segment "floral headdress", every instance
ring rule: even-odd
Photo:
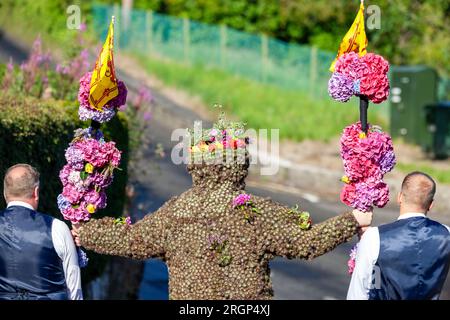
[[[212,128],[199,130],[195,130],[188,129],[189,145],[188,149],[189,153],[189,162],[198,164],[212,162],[219,163],[222,161],[237,161],[244,160],[247,155],[247,146],[249,142],[249,138],[245,134],[245,124],[242,122],[236,122],[225,119],[225,115],[222,111],[219,115],[218,121],[214,123]]]

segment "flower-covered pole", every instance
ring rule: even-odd
[[[126,103],[127,89],[123,82],[116,79],[113,58],[113,44],[114,16],[111,22],[106,40],[95,64],[94,70],[83,75],[80,80],[80,86],[78,94],[79,108],[79,118],[83,121],[90,121],[90,127],[76,130],[74,138],[67,149],[65,155],[67,163],[60,172],[60,179],[63,185],[63,189],[57,200],[59,209],[65,219],[75,224],[89,220],[99,209],[103,209],[107,206],[106,189],[113,181],[115,169],[118,169],[121,158],[121,152],[116,147],[113,141],[106,142],[100,128],[101,124],[111,120],[115,115],[119,107]],[[80,266],[87,266],[87,255],[79,249],[79,256]]]
[[[367,53],[367,40],[364,28],[364,5],[362,0],[360,8],[351,27],[340,44],[338,54],[330,68],[333,73],[329,81],[328,88],[329,95],[335,100],[341,102],[348,102],[353,95],[359,97],[359,114],[360,122],[347,126],[344,130],[340,140],[341,146],[341,157],[343,161],[345,174],[341,179],[345,184],[340,194],[341,201],[347,205],[363,212],[373,211],[373,207],[384,207],[389,200],[389,187],[382,179],[386,173],[392,170],[395,164],[395,157],[391,137],[385,133],[377,126],[368,124],[368,114],[369,100],[376,104],[380,103],[386,100],[389,94],[389,81],[387,75],[389,68],[389,63],[381,56],[371,53]],[[355,248],[352,252],[349,264],[349,272],[351,273],[355,264]]]

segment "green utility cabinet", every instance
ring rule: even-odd
[[[450,101],[443,101],[430,105],[426,106],[427,118],[427,122],[429,130],[433,136],[433,143],[432,147],[435,158],[440,159],[446,159],[450,154]]]
[[[432,151],[433,145],[433,141],[432,132],[428,129],[425,106],[432,105],[437,101],[438,76],[435,70],[426,66],[392,66],[390,74],[390,82],[391,86],[390,95],[390,127],[392,138],[402,138],[407,142],[421,146],[426,153]]]

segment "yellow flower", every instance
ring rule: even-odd
[[[92,164],[88,163],[85,165],[85,172],[89,173],[93,173],[94,167]]]
[[[86,210],[91,214],[93,214],[96,210],[96,206],[92,204],[88,204],[86,207]]]
[[[197,146],[193,146],[191,150],[193,154],[194,153],[200,152],[200,148]]]
[[[210,150],[209,149],[208,145],[203,143],[203,144],[200,145],[200,149],[202,152],[206,152]]]
[[[359,135],[359,138],[362,139],[366,138],[366,133],[365,132],[361,132]]]
[[[341,181],[347,184],[350,182],[349,177],[347,176],[343,176],[341,179]]]
[[[216,149],[223,150],[223,144],[219,142],[215,142],[216,148]]]

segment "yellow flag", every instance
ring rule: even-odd
[[[368,42],[365,31],[364,20],[364,5],[362,0],[360,6],[360,7],[357,15],[352,25],[344,37],[339,47],[338,53],[336,57],[332,63],[329,70],[332,72],[334,72],[335,63],[340,56],[346,53],[352,52],[358,53],[360,57],[366,54],[367,41]]]
[[[114,67],[113,54],[114,28],[114,18],[113,16],[110,24],[107,37],[100,53],[97,59],[92,75],[90,86],[89,102],[91,106],[100,111],[102,111],[105,104],[118,95],[118,91],[117,80],[115,76],[115,71]]]

